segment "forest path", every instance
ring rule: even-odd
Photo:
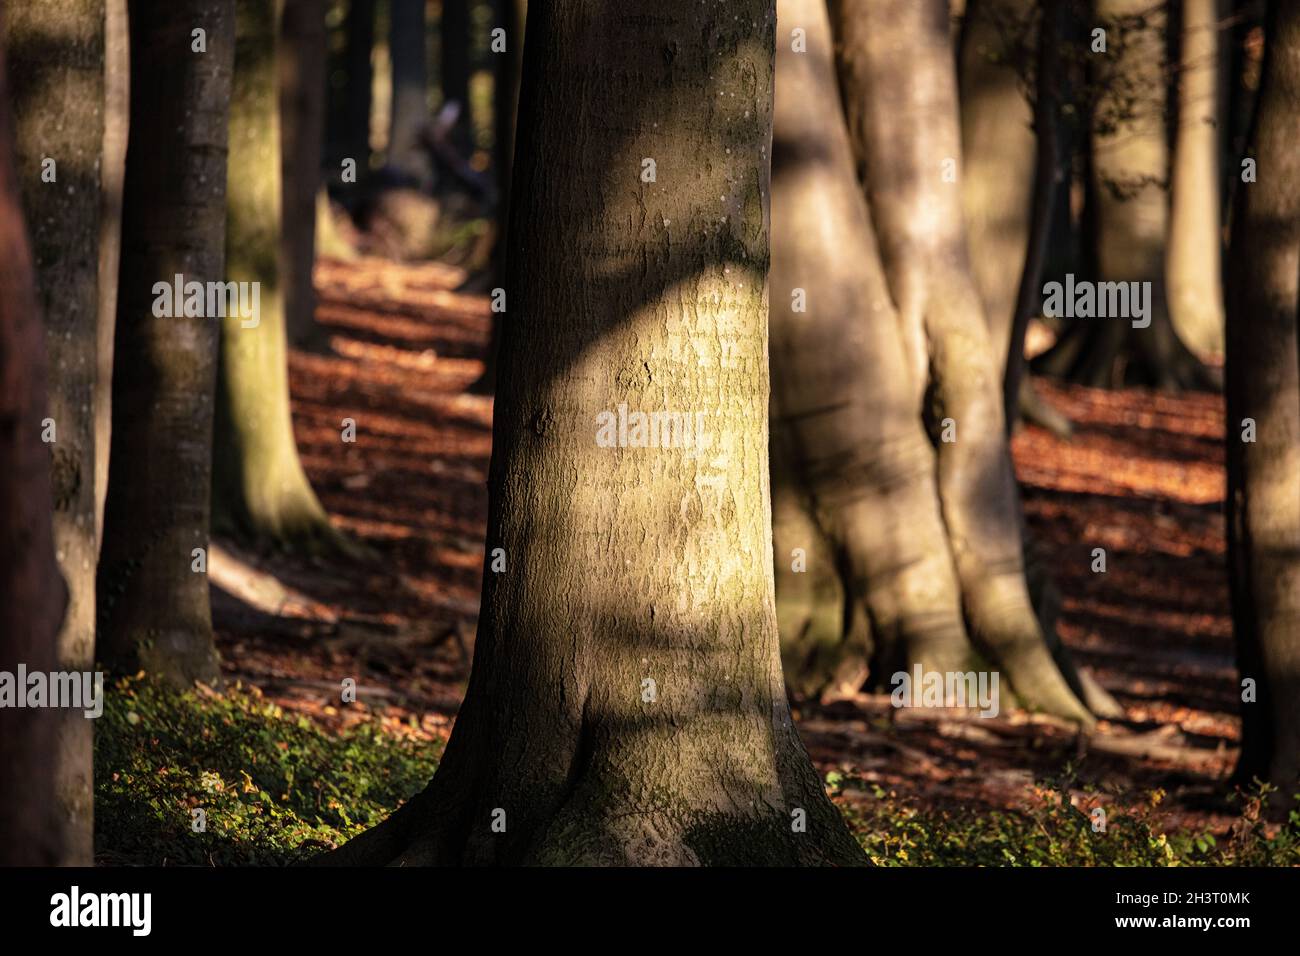
[[[1216,794],[1235,759],[1239,728],[1225,569],[1221,400],[1216,396],[1063,388],[1039,381],[1044,397],[1077,423],[1071,442],[1028,427],[1012,442],[1028,519],[1063,598],[1059,630],[1080,664],[1090,668],[1127,710],[1128,721],[1103,723],[1090,743],[1054,722],[1014,712],[979,720],[944,712],[896,711],[879,694],[798,709],[801,732],[819,768],[939,808],[1010,808],[1034,799],[1034,784],[1074,764],[1077,789],[1093,784],[1122,801],[1143,801],[1152,789],[1168,792],[1159,809],[1166,826],[1225,827],[1236,815]],[[455,293],[465,275],[452,267],[362,259],[352,263],[325,261],[317,265],[318,320],[329,336],[329,354],[292,353],[290,366],[295,426],[305,468],[335,523],[380,554],[371,565],[260,558],[219,542],[212,561],[214,615],[225,676],[257,686],[278,704],[337,728],[375,714],[394,732],[445,738],[464,689],[478,608],[491,436],[491,400],[465,393],[481,372],[490,319],[487,297]],[[358,681],[358,705],[339,707],[339,683],[348,676]],[[1093,573],[1093,548],[1106,549],[1107,572]],[[341,439],[347,418],[355,422],[356,442]]]

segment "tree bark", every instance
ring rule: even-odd
[[[344,58],[346,83],[343,93],[342,126],[338,140],[342,145],[342,159],[350,158],[356,161],[358,177],[369,169],[373,71],[372,59],[375,42],[375,0],[349,0],[345,23],[346,41]]]
[[[44,317],[49,361],[49,413],[56,429],[52,465],[55,549],[70,596],[58,641],[59,670],[86,671],[94,665],[96,536],[95,507],[98,249],[100,218],[100,170],[104,125],[104,0],[33,0],[9,8],[7,40],[17,135],[17,168],[36,269],[39,314]],[[60,710],[57,805],[64,818],[64,863],[82,865],[92,864],[92,727],[80,711]]]
[[[1237,194],[1228,272],[1227,380],[1228,536],[1234,625],[1241,676],[1256,681],[1256,701],[1242,703],[1242,749],[1236,776],[1243,784],[1255,777],[1277,785],[1288,804],[1300,774],[1300,351],[1300,152],[1295,148],[1300,124],[1300,7],[1293,3],[1274,3],[1266,36],[1266,54],[1252,152],[1258,163],[1258,182],[1242,184]],[[1243,420],[1252,419],[1257,430],[1254,442],[1243,440]]]
[[[122,246],[113,371],[113,422],[109,476],[98,582],[100,658],[128,672],[142,668],[178,685],[218,680],[206,574],[194,570],[194,549],[208,547],[213,401],[218,335],[212,317],[156,316],[154,285],[182,274],[186,282],[220,281],[223,276],[227,127],[234,34],[234,0],[132,0],[129,11],[130,48],[150,54],[131,58],[130,115],[123,205]],[[200,55],[192,50],[192,30],[204,29],[206,52]]]
[[[598,0],[578,0],[530,9],[519,119],[519,154],[549,159],[519,167],[512,196],[509,267],[516,319],[505,327],[495,419],[487,549],[504,548],[507,571],[487,570],[470,688],[431,786],[381,825],[335,853],[338,862],[654,864],[864,863],[865,858],[834,809],[796,735],[783,691],[772,589],[767,420],[766,270],[774,12],[771,0],[742,0],[707,10],[692,0],[637,0],[614,7]],[[669,448],[600,447],[597,415],[627,408],[704,414],[709,442]],[[644,180],[647,157],[656,161],[654,181]]]
[[[923,393],[915,396],[936,443],[938,495],[959,582],[968,632],[975,647],[1004,670],[1017,695],[1027,705],[1091,725],[1092,719],[1050,653],[1029,597],[1023,563],[1018,494],[1005,435],[1001,377],[969,266],[959,184],[944,174],[947,159],[960,171],[961,152],[956,85],[946,3],[940,0],[841,0],[834,9],[840,79],[853,144],[881,251],[887,281],[903,330],[905,366]]]
[[[1173,158],[1166,274],[1172,323],[1182,339],[1200,354],[1222,353],[1223,346],[1224,309],[1221,273],[1220,134],[1219,121],[1220,73],[1218,0],[1181,0],[1182,13],[1177,126]]]
[[[471,58],[470,51],[471,37],[469,0],[442,0],[440,30],[441,50],[442,56],[440,67],[442,97],[444,103],[455,102],[460,105],[461,112],[455,125],[449,133],[450,142],[460,156],[468,158],[474,149],[470,96]]]
[[[0,604],[0,670],[15,674],[20,663],[33,672],[57,670],[59,632],[68,596],[55,557],[50,449],[42,442],[43,420],[47,415],[45,345],[36,293],[34,268],[21,208],[19,174],[14,161],[14,126],[3,46],[0,42],[0,462]],[[0,866],[53,866],[67,859],[64,836],[67,819],[58,804],[60,713],[49,708],[0,708],[0,848]]]
[[[317,195],[321,185],[322,152],[326,83],[326,57],[325,0],[283,0],[279,67],[281,127],[281,162],[282,202],[284,211],[281,260],[288,339],[295,346],[316,349],[322,348],[326,337],[314,320],[315,298],[313,283]]]
[[[221,340],[215,423],[213,486],[214,525],[220,530],[265,546],[313,549],[341,543],[302,468],[294,436],[289,399],[284,293],[280,282],[279,254],[282,223],[276,59],[275,0],[237,0],[235,68],[230,104],[230,159],[227,167],[225,253],[227,281],[258,284],[260,312],[256,320],[231,314],[220,320]]]
[[[426,37],[425,0],[391,0],[389,49],[391,58],[392,91],[389,142],[387,160],[389,165],[401,171],[426,188],[432,185],[432,169],[428,150],[421,145],[421,133],[429,119],[427,100]]]

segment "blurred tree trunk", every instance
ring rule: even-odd
[[[457,102],[460,106],[460,116],[449,134],[450,142],[460,156],[468,160],[474,149],[474,135],[470,103],[471,54],[470,0],[442,0],[442,13],[440,25],[441,55],[440,71],[443,102]]]
[[[9,6],[6,35],[17,136],[17,170],[36,269],[39,313],[44,318],[49,364],[49,413],[56,427],[52,465],[55,548],[70,596],[58,641],[58,670],[87,671],[94,666],[96,537],[95,476],[96,419],[94,413],[98,364],[98,242],[100,234],[100,168],[104,130],[105,0],[32,0]],[[89,866],[93,861],[92,726],[80,711],[61,711],[57,764],[59,812],[64,816],[64,863]]]
[[[1256,700],[1242,703],[1243,745],[1236,777],[1243,784],[1256,777],[1279,786],[1288,805],[1300,775],[1300,351],[1300,156],[1296,136],[1300,123],[1300,5],[1275,2],[1267,29],[1264,72],[1251,153],[1258,161],[1259,181],[1238,188],[1228,272],[1227,377],[1228,534],[1234,626],[1241,677],[1256,682]],[[1247,418],[1257,431],[1252,442],[1244,439]]]
[[[55,558],[50,450],[42,441],[43,419],[47,416],[45,346],[35,285],[35,274],[21,207],[19,176],[14,160],[14,126],[3,46],[0,41],[0,463],[0,644],[0,670],[15,674],[20,663],[33,672],[58,669],[60,628],[68,596]],[[68,860],[64,834],[69,821],[56,799],[60,783],[60,712],[49,708],[0,708],[0,847],[0,866],[52,866]],[[11,14],[7,4],[0,16]]]
[[[230,158],[227,169],[225,255],[227,281],[259,284],[260,312],[255,319],[231,315],[220,320],[221,342],[215,421],[215,456],[213,474],[214,525],[219,529],[265,546],[313,549],[340,541],[309,483],[299,459],[290,412],[284,298],[279,269],[281,226],[280,144],[277,88],[275,0],[237,0],[235,67],[229,119]]]
[[[968,259],[960,191],[945,170],[945,159],[960,167],[961,150],[954,60],[950,44],[947,4],[942,0],[844,0],[835,6],[838,67],[850,133],[880,249],[886,279],[902,328],[904,359],[898,373],[910,375],[915,413],[924,417],[937,451],[937,489],[970,637],[977,650],[998,664],[1024,704],[1088,724],[1092,718],[1078,697],[1083,692],[1068,660],[1042,629],[1030,599],[1023,562],[1018,493],[1004,430],[1001,366],[991,344]]]
[[[372,56],[375,43],[375,0],[349,0],[346,17],[345,80],[343,119],[339,140],[343,145],[343,158],[355,159],[359,178],[369,169],[370,146],[370,128],[373,75]]]
[[[780,0],[773,151],[771,316],[773,529],[778,610],[787,684],[803,693],[831,696],[858,691],[869,668],[877,684],[885,685],[891,673],[920,664],[927,670],[958,671],[974,665],[962,618],[960,594],[935,485],[935,454],[921,419],[923,382],[905,362],[903,344],[839,103],[828,18],[823,0]],[[805,29],[807,52],[792,50],[791,31]]]
[[[505,327],[491,469],[488,550],[504,548],[506,571],[487,570],[471,685],[432,784],[386,821],[333,855],[339,863],[798,864],[865,862],[796,736],[783,690],[772,591],[766,402],[768,383],[766,322],[767,208],[774,18],[771,0],[740,0],[704,11],[695,0],[576,0],[531,8],[519,118],[519,155],[550,159],[516,169],[508,269],[520,316]],[[616,448],[597,445],[598,414],[626,407],[705,415],[706,447]],[[713,122],[691,121],[707,101]]]
[[[1221,280],[1220,145],[1219,100],[1220,96],[1219,21],[1218,0],[1181,0],[1182,15],[1178,93],[1178,118],[1172,171],[1167,272],[1171,317],[1177,333],[1199,353],[1222,353],[1223,344],[1224,306]]]
[[[504,53],[496,54],[496,72],[494,80],[494,162],[498,191],[497,234],[492,255],[492,272],[498,284],[505,282],[509,196],[514,150],[515,124],[527,7],[527,0],[495,0],[498,24],[506,31],[507,48]],[[471,393],[492,394],[495,390],[497,355],[505,313],[493,312],[491,316],[490,337],[485,359],[485,370],[478,380],[470,386]]]
[[[421,134],[429,119],[427,99],[426,36],[425,0],[391,0],[389,49],[391,58],[392,94],[388,156],[388,163],[412,177],[426,188],[432,185],[432,169],[428,150],[421,144]]]
[[[101,186],[101,209],[98,278],[98,359],[95,398],[96,435],[95,464],[96,541],[101,543],[111,436],[112,385],[113,351],[121,245],[122,207],[129,114],[129,65],[127,0],[106,0],[105,53],[105,108]]]
[[[326,337],[314,321],[315,299],[313,283],[317,196],[321,183],[326,83],[326,57],[325,0],[284,0],[280,26],[279,91],[282,122],[281,137],[281,171],[283,214],[282,259],[286,322],[289,341],[298,347],[321,348]]]
[[[130,113],[123,205],[121,263],[114,353],[111,451],[98,584],[100,658],[127,672],[142,668],[178,685],[219,679],[217,655],[213,645],[207,576],[195,569],[195,549],[208,549],[213,394],[218,336],[213,318],[155,315],[155,284],[182,275],[185,282],[221,281],[223,274],[227,119],[234,36],[234,0],[130,0],[129,9],[130,47],[149,56],[131,56]],[[206,52],[197,56],[192,48],[194,25],[202,24]]]

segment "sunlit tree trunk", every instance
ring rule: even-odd
[[[664,864],[859,863],[865,859],[828,799],[793,727],[782,684],[773,596],[768,478],[766,284],[774,13],[771,0],[743,0],[705,9],[693,0],[638,0],[613,6],[600,0],[576,0],[530,8],[519,120],[519,155],[548,158],[515,170],[508,265],[515,312],[504,336],[495,420],[484,594],[471,685],[432,784],[385,823],[336,853],[339,862]],[[703,415],[705,440],[671,448],[603,447],[597,443],[598,415],[627,408]],[[491,569],[498,547],[506,569]]]
[[[103,0],[31,0],[9,7],[6,36],[17,134],[17,166],[37,274],[38,309],[44,320],[49,361],[49,414],[57,431],[51,444],[55,547],[70,599],[58,641],[59,670],[88,671],[94,664],[96,536],[95,504],[96,382],[98,367],[98,253],[103,126],[105,8]],[[57,762],[59,812],[64,815],[64,862],[88,866],[92,861],[91,725],[79,711],[61,711]]]
[[[1223,294],[1221,278],[1220,168],[1219,77],[1220,69],[1218,0],[1181,0],[1182,11],[1178,117],[1172,172],[1167,271],[1170,313],[1175,328],[1188,344],[1201,353],[1218,353],[1223,349]]]
[[[260,312],[254,317],[230,315],[220,320],[221,344],[217,395],[213,481],[214,525],[219,529],[273,547],[285,546],[310,549],[340,541],[303,471],[294,437],[289,399],[284,293],[280,279],[279,251],[282,222],[279,117],[276,77],[276,0],[237,0],[235,68],[229,119],[230,157],[227,172],[226,279],[240,283],[257,283]]]
[[[938,496],[956,570],[968,632],[975,647],[1000,666],[1021,699],[1030,706],[1088,723],[1092,719],[1062,672],[1063,655],[1054,660],[1031,603],[1024,572],[1018,494],[1004,432],[1001,366],[993,351],[968,260],[960,185],[961,151],[955,71],[950,42],[947,4],[939,0],[843,0],[834,6],[838,64],[849,129],[880,249],[888,287],[898,312],[903,339],[903,372],[912,378],[917,415],[924,414],[937,450]]]
[[[1300,351],[1300,292],[1300,151],[1295,147],[1300,123],[1300,7],[1293,3],[1275,3],[1266,34],[1265,65],[1251,153],[1258,163],[1258,181],[1238,187],[1228,274],[1227,381],[1228,530],[1234,625],[1241,677],[1255,682],[1255,700],[1242,703],[1243,743],[1237,775],[1244,784],[1256,777],[1281,787],[1286,806],[1300,776]]]
[[[213,406],[218,330],[214,318],[156,315],[155,283],[220,281],[223,276],[227,125],[234,32],[234,0],[133,0],[129,6],[130,48],[150,55],[131,57],[130,109],[114,353],[111,454],[98,582],[98,657],[128,673],[140,668],[183,686],[195,680],[215,681],[220,674],[212,637],[208,582],[195,550],[208,548]],[[195,29],[202,29],[206,53],[193,51]]]
[[[55,557],[49,447],[42,442],[43,420],[47,416],[45,350],[32,261],[20,202],[19,175],[14,162],[14,126],[3,45],[0,41],[0,463],[0,644],[0,670],[15,674],[20,664],[32,671],[54,671],[59,658],[58,637],[67,597]],[[49,708],[0,707],[0,865],[51,866],[67,860],[64,833],[68,820],[57,803],[60,713]],[[0,15],[12,15],[12,7],[5,7]]]

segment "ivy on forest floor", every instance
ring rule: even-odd
[[[304,716],[288,713],[255,691],[235,686],[221,694],[171,691],[145,680],[123,679],[114,684],[95,730],[95,813],[97,862],[108,865],[285,865],[302,861],[371,827],[425,786],[437,765],[441,746],[384,730],[377,718],[337,733]],[[957,814],[916,805],[865,781],[835,772],[827,776],[827,787],[866,852],[878,866],[1057,866],[1300,865],[1300,809],[1281,828],[1265,826],[1260,812],[1265,793],[1245,798],[1239,822],[1227,833],[1163,832],[1159,819],[1160,791],[1125,801],[1107,795],[1106,833],[1093,831],[1092,800],[1070,801],[1078,791],[1068,770],[1061,778],[1038,785],[1039,802],[1024,810]],[[202,810],[203,830],[196,833],[194,810]]]

